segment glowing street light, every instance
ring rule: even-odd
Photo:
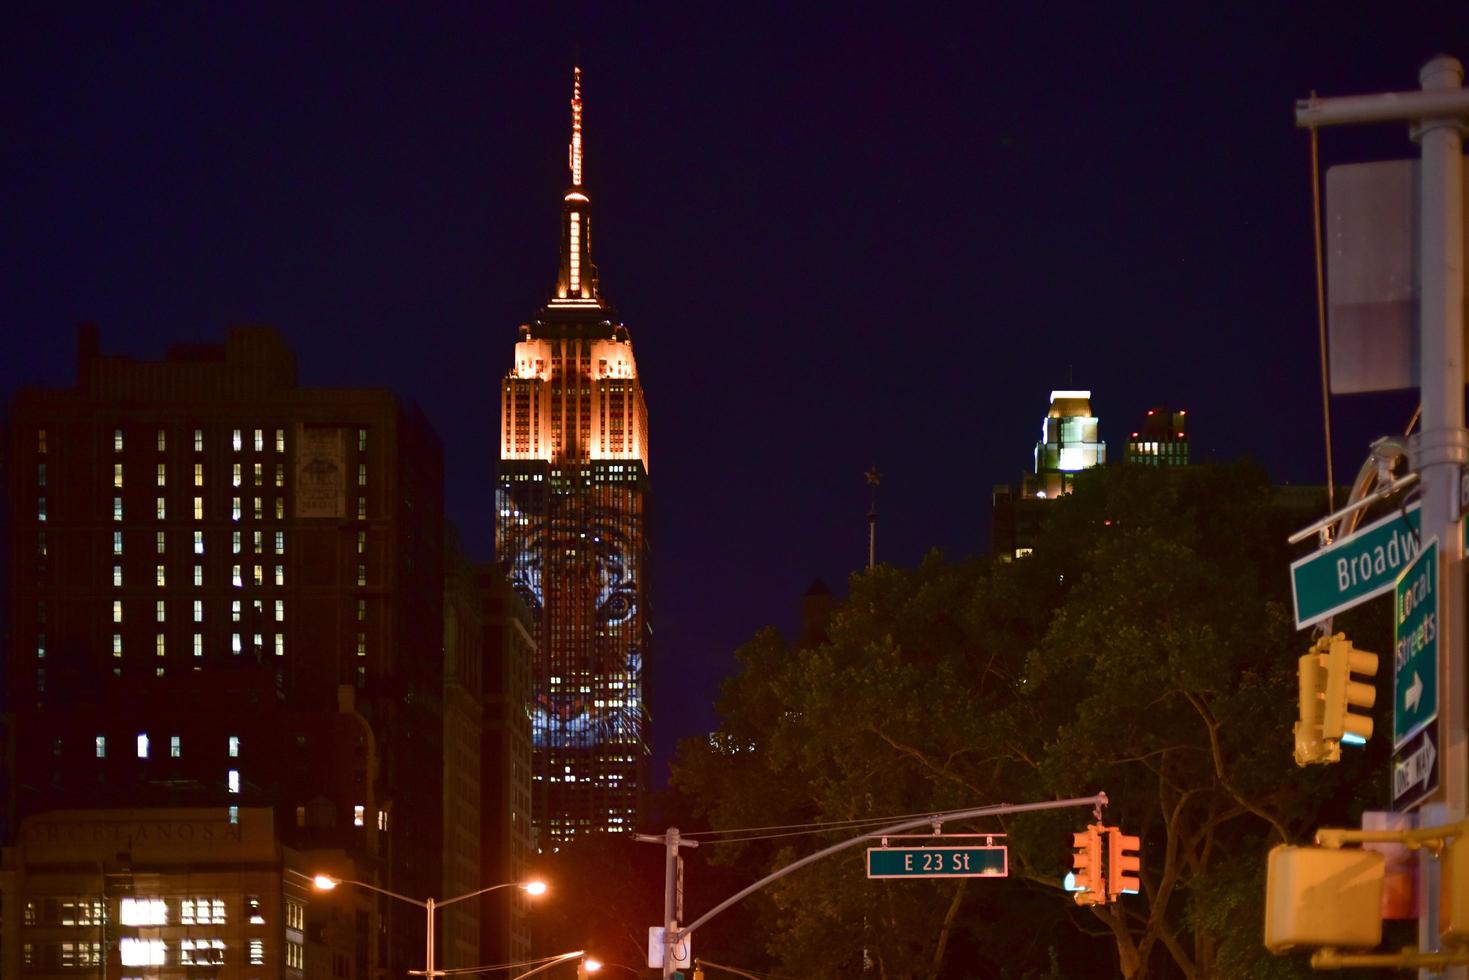
[[[314,887],[321,891],[330,891],[342,884],[349,884],[418,906],[426,911],[426,963],[423,975],[428,978],[440,977],[445,975],[435,967],[434,914],[436,908],[453,904],[504,888],[517,887],[531,895],[538,896],[545,893],[549,887],[543,880],[535,879],[524,882],[508,882],[485,887],[478,890],[443,900],[431,898],[420,900],[361,881],[343,878],[319,872],[311,878]]]

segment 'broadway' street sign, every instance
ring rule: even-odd
[[[1392,589],[1399,575],[1417,553],[1420,523],[1419,504],[1415,502],[1404,510],[1388,514],[1328,547],[1305,556],[1290,565],[1296,624],[1301,629]]]

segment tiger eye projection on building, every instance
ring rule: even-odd
[[[629,333],[602,295],[591,255],[591,203],[583,182],[581,72],[576,69],[572,99],[571,184],[563,198],[560,265],[553,296],[531,322],[520,326],[513,367],[503,382],[500,469],[497,493],[497,551],[514,587],[536,618],[538,649],[532,684],[534,818],[543,851],[592,830],[631,830],[646,782],[648,755],[642,674],[651,635],[647,598],[648,422]]]

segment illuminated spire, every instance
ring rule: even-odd
[[[581,70],[576,66],[574,73],[572,107],[572,136],[568,151],[568,161],[571,174],[571,186],[563,197],[562,255],[554,303],[562,305],[597,305],[597,273],[590,256],[590,203],[582,184],[583,175]]]
[[[571,102],[572,114],[572,139],[569,149],[569,162],[572,178],[572,185],[579,188],[582,184],[582,143],[581,139],[582,127],[581,70],[578,65],[574,70],[574,80],[573,97]]]

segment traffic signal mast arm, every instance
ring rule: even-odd
[[[1025,804],[1002,804],[937,813],[887,826],[838,843],[793,862],[732,895],[687,925],[673,930],[666,930],[664,936],[664,976],[671,976],[674,959],[673,949],[696,930],[721,912],[771,883],[803,867],[869,840],[900,834],[904,831],[948,822],[1019,813],[1092,806],[1097,812],[1109,802],[1104,791],[1092,796]],[[668,837],[639,834],[634,837],[642,841],[663,844]],[[671,828],[668,836],[673,836],[678,832]]]
[[[1380,842],[1399,843],[1413,850],[1426,846],[1433,850],[1440,849],[1447,838],[1469,834],[1469,818],[1445,825],[1401,830],[1365,830],[1345,828],[1321,828],[1316,833],[1316,842],[1320,847],[1339,848],[1348,843]]]

